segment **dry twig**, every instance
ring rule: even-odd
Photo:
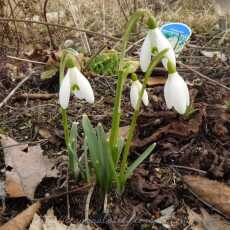
[[[17,56],[19,54],[20,46],[20,38],[17,28],[16,22],[14,19],[13,24],[14,22],[15,31],[17,39]],[[8,0],[8,4],[10,9],[12,18],[15,19],[14,12],[12,5],[10,0]]]
[[[179,62],[180,65],[185,68],[200,76],[202,78],[207,80],[214,85],[217,85],[227,90],[230,90],[230,87],[228,87],[217,81],[212,79],[201,73],[196,70],[195,71],[192,67],[188,67],[190,66],[184,64],[181,62]]]
[[[30,79],[30,77],[32,77],[34,72],[33,72],[30,74],[18,83],[16,87],[10,92],[6,98],[4,98],[4,99],[0,104],[0,108],[5,104],[8,102],[8,101],[14,94],[26,81]]]
[[[54,50],[56,47],[56,46],[53,39],[52,34],[50,30],[48,23],[46,26],[47,26],[47,30],[50,38],[50,44]],[[46,24],[48,22],[47,17],[46,10],[47,12],[46,8],[47,9],[48,0],[45,0],[43,8],[43,13]]]
[[[12,21],[24,23],[36,24],[52,26],[61,28],[66,29],[73,30],[86,33],[90,35],[101,37],[104,37],[108,39],[116,41],[120,41],[121,39],[117,37],[107,35],[92,31],[84,29],[79,29],[75,27],[67,26],[62,25],[53,23],[49,23],[38,21],[30,20],[16,19],[8,18],[4,18],[0,17],[0,22],[7,22]]]

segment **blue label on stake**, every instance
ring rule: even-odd
[[[187,24],[179,23],[168,23],[166,24],[165,24],[160,28],[162,32],[165,36],[170,42],[175,51],[176,56],[178,56],[191,36],[192,32],[191,28],[186,25]]]

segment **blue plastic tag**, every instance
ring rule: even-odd
[[[179,23],[169,23],[165,24],[160,28],[162,32],[169,41],[174,49],[176,56],[178,56],[183,49],[185,45],[191,36],[192,32],[191,28],[186,25],[187,24]]]

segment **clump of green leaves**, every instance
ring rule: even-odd
[[[117,67],[119,63],[119,54],[117,51],[113,50],[111,50],[98,55],[91,60],[90,61],[89,66],[91,70],[92,71],[97,74],[104,75],[116,75],[117,73]]]
[[[121,101],[122,100],[123,90],[128,75],[135,72],[139,65],[134,61],[125,58],[126,49],[127,49],[129,35],[136,24],[143,16],[147,15],[150,20],[152,17],[146,10],[139,10],[133,14],[127,24],[127,27],[123,36],[121,54],[116,52],[109,55],[102,54],[102,55],[96,57],[94,61],[91,62],[91,68],[93,67],[94,71],[100,74],[114,74],[118,75],[118,78],[116,86],[116,92],[112,118],[112,125],[109,137],[107,137],[101,124],[98,124],[95,129],[86,115],[83,117],[82,124],[89,152],[89,157],[90,163],[96,175],[96,180],[102,191],[106,193],[112,188],[113,182],[116,186],[117,192],[121,194],[124,190],[126,182],[133,172],[152,152],[155,147],[155,142],[151,145],[133,162],[129,163],[128,160],[132,140],[135,130],[137,120],[141,105],[141,102],[148,80],[157,64],[163,59],[168,50],[167,48],[155,55],[145,74],[142,87],[138,96],[137,105],[133,114],[131,123],[128,130],[127,140],[125,142],[120,136]],[[154,20],[153,24],[156,24]]]
[[[106,133],[104,131],[103,127],[100,123],[94,128],[91,123],[87,116],[88,115],[83,115],[82,123],[86,139],[87,144],[89,149],[89,157],[91,161],[90,163],[92,167],[95,171],[97,183],[104,194],[105,193],[112,189],[112,184],[115,183],[117,188],[117,192],[122,192],[124,188],[124,185],[128,178],[132,175],[134,170],[149,156],[155,147],[155,143],[151,145],[133,162],[129,166],[125,161],[125,167],[123,171],[120,165],[120,161],[122,157],[123,148],[125,143],[123,138],[119,138],[116,153],[116,159],[113,159],[111,146],[109,144]]]

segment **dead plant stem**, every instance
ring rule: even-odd
[[[14,20],[13,22],[14,24],[15,30],[17,41],[17,56],[19,54],[20,48],[20,37],[18,32],[16,23],[14,13],[14,11],[10,0],[8,0],[9,8],[10,6],[11,15]]]
[[[182,63],[183,62],[179,62],[180,65],[185,68],[196,74],[202,78],[207,80],[214,85],[217,85],[227,90],[230,90],[230,87],[228,87],[217,81],[212,79],[205,75],[201,73],[196,70],[195,70],[191,67]]]
[[[0,108],[8,102],[8,101],[21,86],[28,80],[32,77],[34,72],[33,72],[19,82],[15,88],[9,93],[7,97],[3,98],[5,99],[0,103]]]
[[[4,18],[0,17],[0,22],[7,22],[12,21],[24,23],[38,24],[42,25],[46,25],[50,26],[57,27],[65,29],[73,30],[81,32],[84,32],[90,35],[101,37],[104,37],[108,39],[116,41],[120,41],[121,39],[117,37],[107,35],[92,31],[84,29],[79,29],[75,27],[68,26],[52,23],[48,23],[39,21],[29,20],[20,19]]]
[[[50,44],[53,49],[57,48],[56,47],[55,43],[54,42],[54,38],[53,40],[52,34],[49,27],[47,17],[47,10],[48,0],[45,0],[43,8],[43,13],[44,19],[47,24],[46,27],[47,25],[47,29],[50,40]]]

